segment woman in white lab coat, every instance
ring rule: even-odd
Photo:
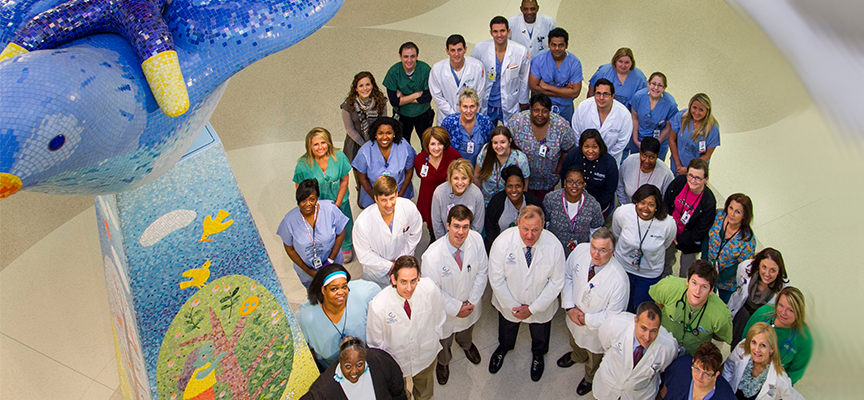
[[[354,245],[358,260],[363,267],[363,279],[376,283],[383,288],[390,285],[388,274],[395,260],[401,255],[413,255],[422,234],[422,217],[412,201],[397,196],[397,184],[395,178],[383,175],[374,182],[375,203],[368,207],[358,216],[354,230]]]
[[[738,399],[756,399],[760,400],[777,399],[783,399],[787,400],[804,398],[792,386],[792,382],[781,365],[777,337],[773,328],[766,323],[760,322],[753,325],[747,333],[745,340],[730,353],[724,365],[723,377],[729,382]]]
[[[766,304],[775,304],[779,292],[789,284],[786,268],[781,253],[773,248],[767,247],[756,254],[753,259],[744,261],[739,264],[737,272],[738,289],[732,295],[728,303],[733,322],[733,333],[731,345],[734,347],[746,333],[745,328],[751,316],[761,307]]]

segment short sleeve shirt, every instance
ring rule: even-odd
[[[728,308],[716,294],[711,294],[703,308],[704,312],[697,310],[691,314],[691,308],[684,294],[687,289],[686,278],[668,276],[649,288],[649,295],[654,301],[663,306],[661,313],[661,325],[674,336],[680,345],[684,347],[687,354],[693,355],[697,349],[702,343],[711,341],[714,334],[725,342],[730,343],[732,336],[732,325],[731,314]],[[685,332],[685,324],[691,324],[692,332]]]
[[[335,157],[329,159],[326,172],[321,170],[320,166],[314,161],[310,164],[306,162],[305,158],[301,159],[296,165],[293,180],[294,183],[298,184],[307,179],[315,179],[318,181],[320,193],[320,199],[336,201],[341,183],[341,179],[349,174],[351,170],[351,164],[345,154],[341,151],[335,151]],[[348,193],[351,191],[346,191],[343,199],[343,203],[348,201]]]
[[[562,151],[569,151],[575,147],[575,138],[569,126],[565,120],[556,114],[550,113],[547,133],[543,141],[538,141],[533,132],[529,115],[529,111],[523,111],[514,115],[507,124],[517,145],[526,154],[533,177],[529,181],[529,189],[536,190],[550,190],[558,183],[559,177],[555,173]],[[540,156],[541,146],[546,146],[546,156]]]

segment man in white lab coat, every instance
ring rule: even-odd
[[[481,360],[479,350],[473,342],[473,329],[481,314],[481,300],[487,284],[488,261],[482,236],[477,232],[470,229],[474,216],[470,209],[462,204],[451,207],[447,219],[447,234],[431,244],[422,256],[422,266],[423,276],[432,280],[440,288],[444,303],[444,311],[447,317],[443,330],[442,349],[437,358],[436,375],[439,384],[443,385],[447,383],[449,376],[449,363],[452,358],[451,348],[454,338],[465,353],[468,360],[474,364],[479,364]]]
[[[489,371],[494,374],[500,370],[505,354],[514,348],[520,323],[528,323],[532,339],[532,364],[530,370],[531,379],[536,382],[541,378],[544,368],[544,355],[548,352],[551,322],[558,305],[557,297],[564,285],[564,252],[560,242],[552,233],[544,229],[545,219],[542,209],[531,204],[522,208],[517,219],[517,226],[507,229],[498,236],[491,247],[489,261],[489,280],[493,291],[492,304],[499,312],[498,346],[490,358]]]
[[[510,36],[512,40],[524,46],[528,49],[528,55],[529,59],[548,47],[548,40],[547,38],[549,31],[557,27],[557,23],[555,19],[545,14],[538,13],[539,9],[539,5],[537,0],[522,0],[520,8],[520,13],[509,18],[509,24],[512,30]]]
[[[581,102],[573,114],[571,126],[576,133],[577,142],[583,131],[590,129],[597,129],[608,149],[608,153],[618,161],[616,165],[620,165],[623,150],[632,136],[633,124],[631,113],[622,103],[614,100],[615,94],[614,86],[608,79],[602,78],[596,82],[594,96]]]
[[[486,71],[486,93],[479,93],[481,100],[481,106],[487,109],[486,115],[490,117],[495,126],[498,120],[505,124],[512,115],[528,108],[529,93],[528,86],[528,79],[530,68],[525,47],[507,38],[510,32],[508,20],[501,16],[495,16],[490,23],[490,33],[493,39],[477,43],[472,52],[472,56],[482,62]]]
[[[478,93],[484,93],[486,81],[485,71],[482,63],[474,58],[465,56],[467,48],[463,35],[453,34],[446,40],[446,51],[448,58],[440,61],[433,65],[429,78],[429,89],[438,111],[436,115],[436,125],[440,125],[446,116],[459,113],[459,106],[458,97],[462,90],[468,87],[472,88]],[[481,103],[479,112],[485,113],[485,109]]]
[[[639,305],[636,315],[625,312],[610,317],[600,326],[599,335],[605,354],[594,379],[593,394],[597,400],[654,400],[659,390],[660,374],[677,356],[678,345],[673,336],[661,326],[660,309],[654,302],[646,301]]]
[[[363,268],[363,279],[376,283],[383,288],[390,285],[388,274],[395,260],[401,255],[413,255],[416,247],[421,238],[422,218],[414,203],[408,199],[400,198],[397,192],[398,186],[395,179],[389,176],[382,176],[377,179],[373,185],[375,203],[366,208],[357,218],[354,229],[354,247],[357,257]]]
[[[615,248],[615,239],[611,231],[605,227],[601,227],[592,234],[590,243],[582,243],[575,248],[568,258],[565,273],[565,283],[561,295],[562,306],[567,312],[566,324],[571,333],[570,342],[572,350],[558,359],[557,365],[565,369],[577,363],[585,363],[585,376],[577,387],[577,394],[583,396],[591,391],[594,375],[601,362],[604,351],[598,335],[598,330],[602,323],[611,316],[621,313],[626,308],[629,297],[629,282],[628,277],[622,266],[613,256]]]
[[[396,261],[389,275],[391,285],[385,288],[370,301],[368,310],[366,336],[368,345],[385,351],[391,355],[400,366],[407,386],[408,378],[413,381],[412,395],[415,400],[432,399],[434,387],[432,376],[433,366],[441,347],[442,330],[446,319],[441,293],[433,281],[425,277],[421,278],[421,270],[418,260],[412,256],[401,256]]]

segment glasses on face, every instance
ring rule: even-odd
[[[708,379],[712,378],[715,374],[715,372],[711,371],[703,370],[698,367],[694,365],[691,368],[693,372],[699,375],[704,379]]]
[[[598,97],[609,97],[613,95],[609,92],[595,92],[595,96]]]
[[[687,179],[690,180],[691,180],[697,183],[701,182],[706,178],[700,177],[698,177],[692,174],[687,173]]]
[[[585,185],[585,181],[583,180],[576,181],[567,179],[569,180],[565,180],[565,185],[570,186],[572,186],[581,187]]]
[[[612,250],[604,248],[599,248],[592,246],[591,245],[591,250],[595,251],[602,255],[605,255],[607,254]]]
[[[661,83],[651,82],[649,82],[649,86],[661,88],[665,88],[665,85]]]

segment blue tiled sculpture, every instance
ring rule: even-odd
[[[141,66],[142,37],[133,36],[128,40],[113,34],[87,34],[86,30],[80,29],[56,49],[27,52],[0,62],[0,199],[23,189],[54,194],[97,195],[120,192],[143,185],[168,171],[184,153],[214,111],[228,78],[257,60],[288,47],[316,31],[338,11],[343,0],[282,0],[212,1],[174,0],[161,15],[172,36],[189,99],[189,111],[177,117],[170,117],[162,111],[153,96]],[[65,1],[23,0],[0,3],[0,44],[14,42],[20,33],[30,28],[35,17]],[[82,18],[79,12],[62,17],[74,20]],[[79,0],[80,4],[98,4]],[[148,4],[162,3],[152,0]]]

